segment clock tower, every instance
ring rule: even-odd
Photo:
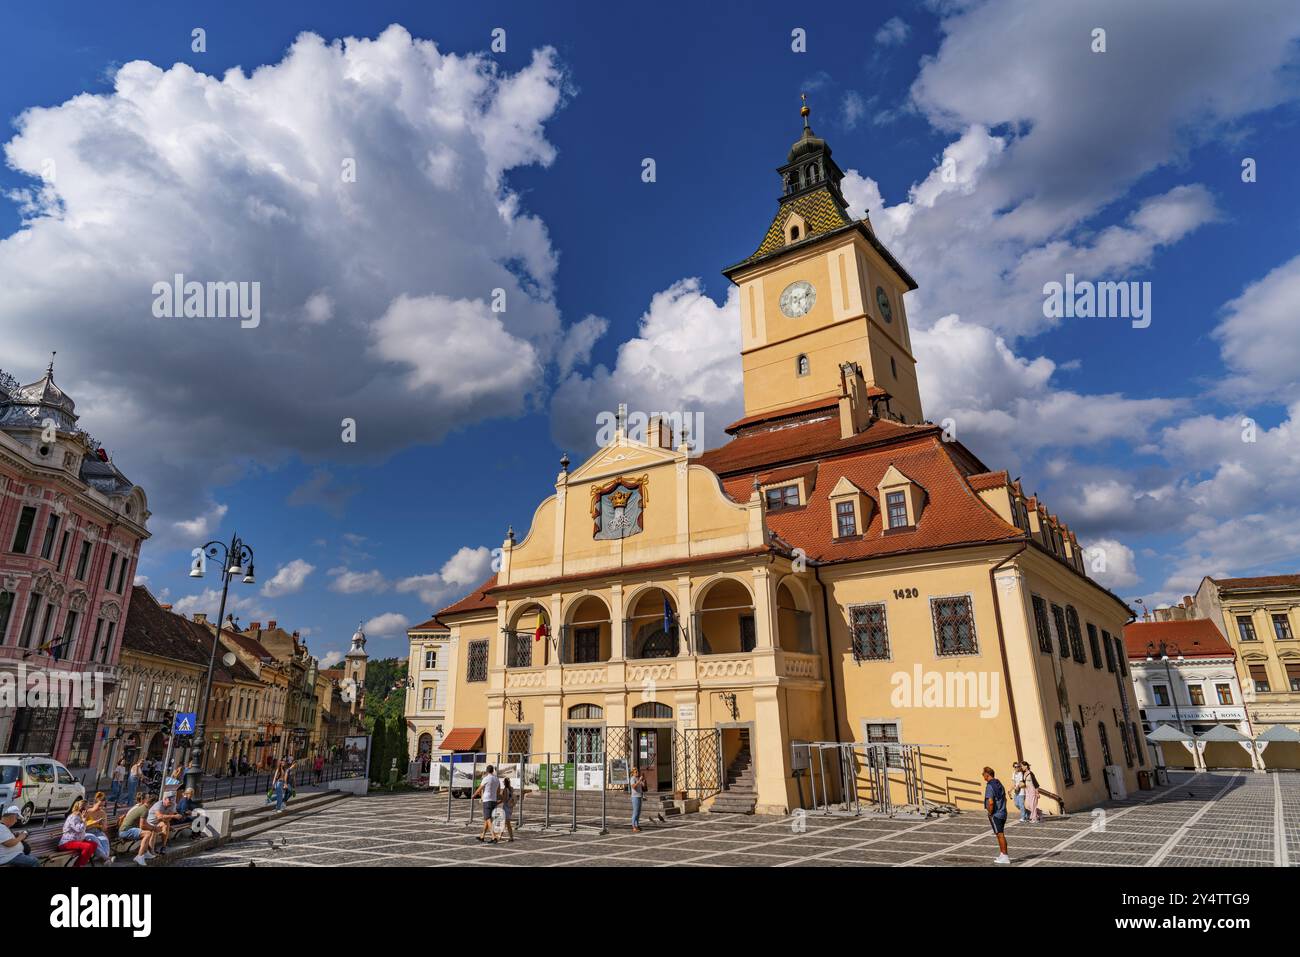
[[[924,421],[903,298],[917,284],[876,236],[868,218],[853,220],[839,186],[844,175],[833,159],[830,146],[812,132],[806,101],[801,110],[804,130],[777,171],[783,184],[776,214],[756,252],[722,272],[738,286],[741,311],[744,408],[746,418],[812,402],[849,396],[855,401],[877,400],[880,413],[912,424]]]

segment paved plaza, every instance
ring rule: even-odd
[[[969,812],[927,820],[805,815],[802,831],[797,817],[744,817],[698,814],[645,825],[642,834],[632,834],[624,821],[612,822],[606,836],[593,829],[523,828],[513,844],[479,845],[458,801],[456,822],[446,824],[446,804],[427,792],[349,799],[248,841],[230,844],[179,862],[175,866],[534,866],[956,866],[991,865],[997,849],[983,814]],[[1011,823],[1006,831],[1014,867],[1211,865],[1296,866],[1300,861],[1300,772],[1262,773],[1220,771],[1204,773],[1172,772],[1170,786],[1063,819],[1049,818],[1038,824]]]

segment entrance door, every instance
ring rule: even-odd
[[[637,745],[636,750],[637,765],[645,775],[647,791],[653,792],[658,790],[658,738],[657,729],[637,729],[636,734]]]
[[[657,762],[655,774],[657,785],[649,788],[650,790],[671,791],[673,786],[672,771],[672,728],[662,727],[655,729]]]

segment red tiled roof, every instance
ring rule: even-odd
[[[1146,659],[1148,642],[1158,645],[1162,641],[1177,645],[1180,653],[1186,657],[1235,657],[1235,651],[1210,619],[1189,619],[1182,620],[1155,622],[1133,622],[1124,628],[1124,643],[1129,660]]]
[[[457,752],[476,751],[483,740],[485,728],[454,728],[443,738],[439,746],[440,750]]]
[[[443,618],[455,614],[492,608],[496,607],[496,599],[488,595],[488,591],[495,586],[497,578],[496,573],[463,598],[436,613],[435,618]]]
[[[1251,577],[1212,579],[1221,590],[1237,590],[1280,587],[1300,587],[1300,575],[1291,574],[1289,575],[1282,575]]]
[[[748,426],[794,416],[815,411],[836,409],[838,405],[838,400],[834,398],[825,398],[758,413],[744,417],[725,427],[724,432],[732,434]]]
[[[974,491],[981,491],[1005,486],[1009,484],[1009,476],[1006,470],[983,473],[968,476],[968,481]]]
[[[751,471],[820,458],[884,443],[895,443],[906,439],[940,433],[939,427],[932,425],[906,425],[885,419],[878,419],[861,432],[846,439],[841,438],[838,417],[818,421],[793,423],[787,426],[745,433],[717,448],[703,453],[694,461],[723,476],[742,471]]]
[[[424,631],[449,630],[449,626],[440,621],[436,616],[420,624],[411,627],[407,631]]]
[[[803,549],[808,558],[818,561],[843,561],[964,544],[1022,540],[1023,532],[1005,521],[976,495],[936,434],[924,430],[912,438],[876,448],[866,448],[819,461],[818,487],[803,506],[770,511],[767,518],[769,528],[786,542]],[[925,491],[925,502],[918,525],[913,529],[883,535],[879,503],[874,506],[867,527],[851,540],[834,540],[830,494],[842,476],[864,491],[874,501],[873,493],[892,464]],[[752,476],[741,474],[722,479],[725,491],[734,499],[745,500],[752,492]]]
[[[234,632],[227,628],[222,630],[222,635],[250,654],[262,660],[274,660],[272,655],[259,641],[246,635]]]

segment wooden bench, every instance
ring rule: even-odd
[[[44,828],[32,832],[28,835],[27,840],[31,855],[41,860],[41,866],[58,867],[70,867],[77,856],[72,853],[59,851],[58,846],[61,841],[62,833],[62,826]]]

